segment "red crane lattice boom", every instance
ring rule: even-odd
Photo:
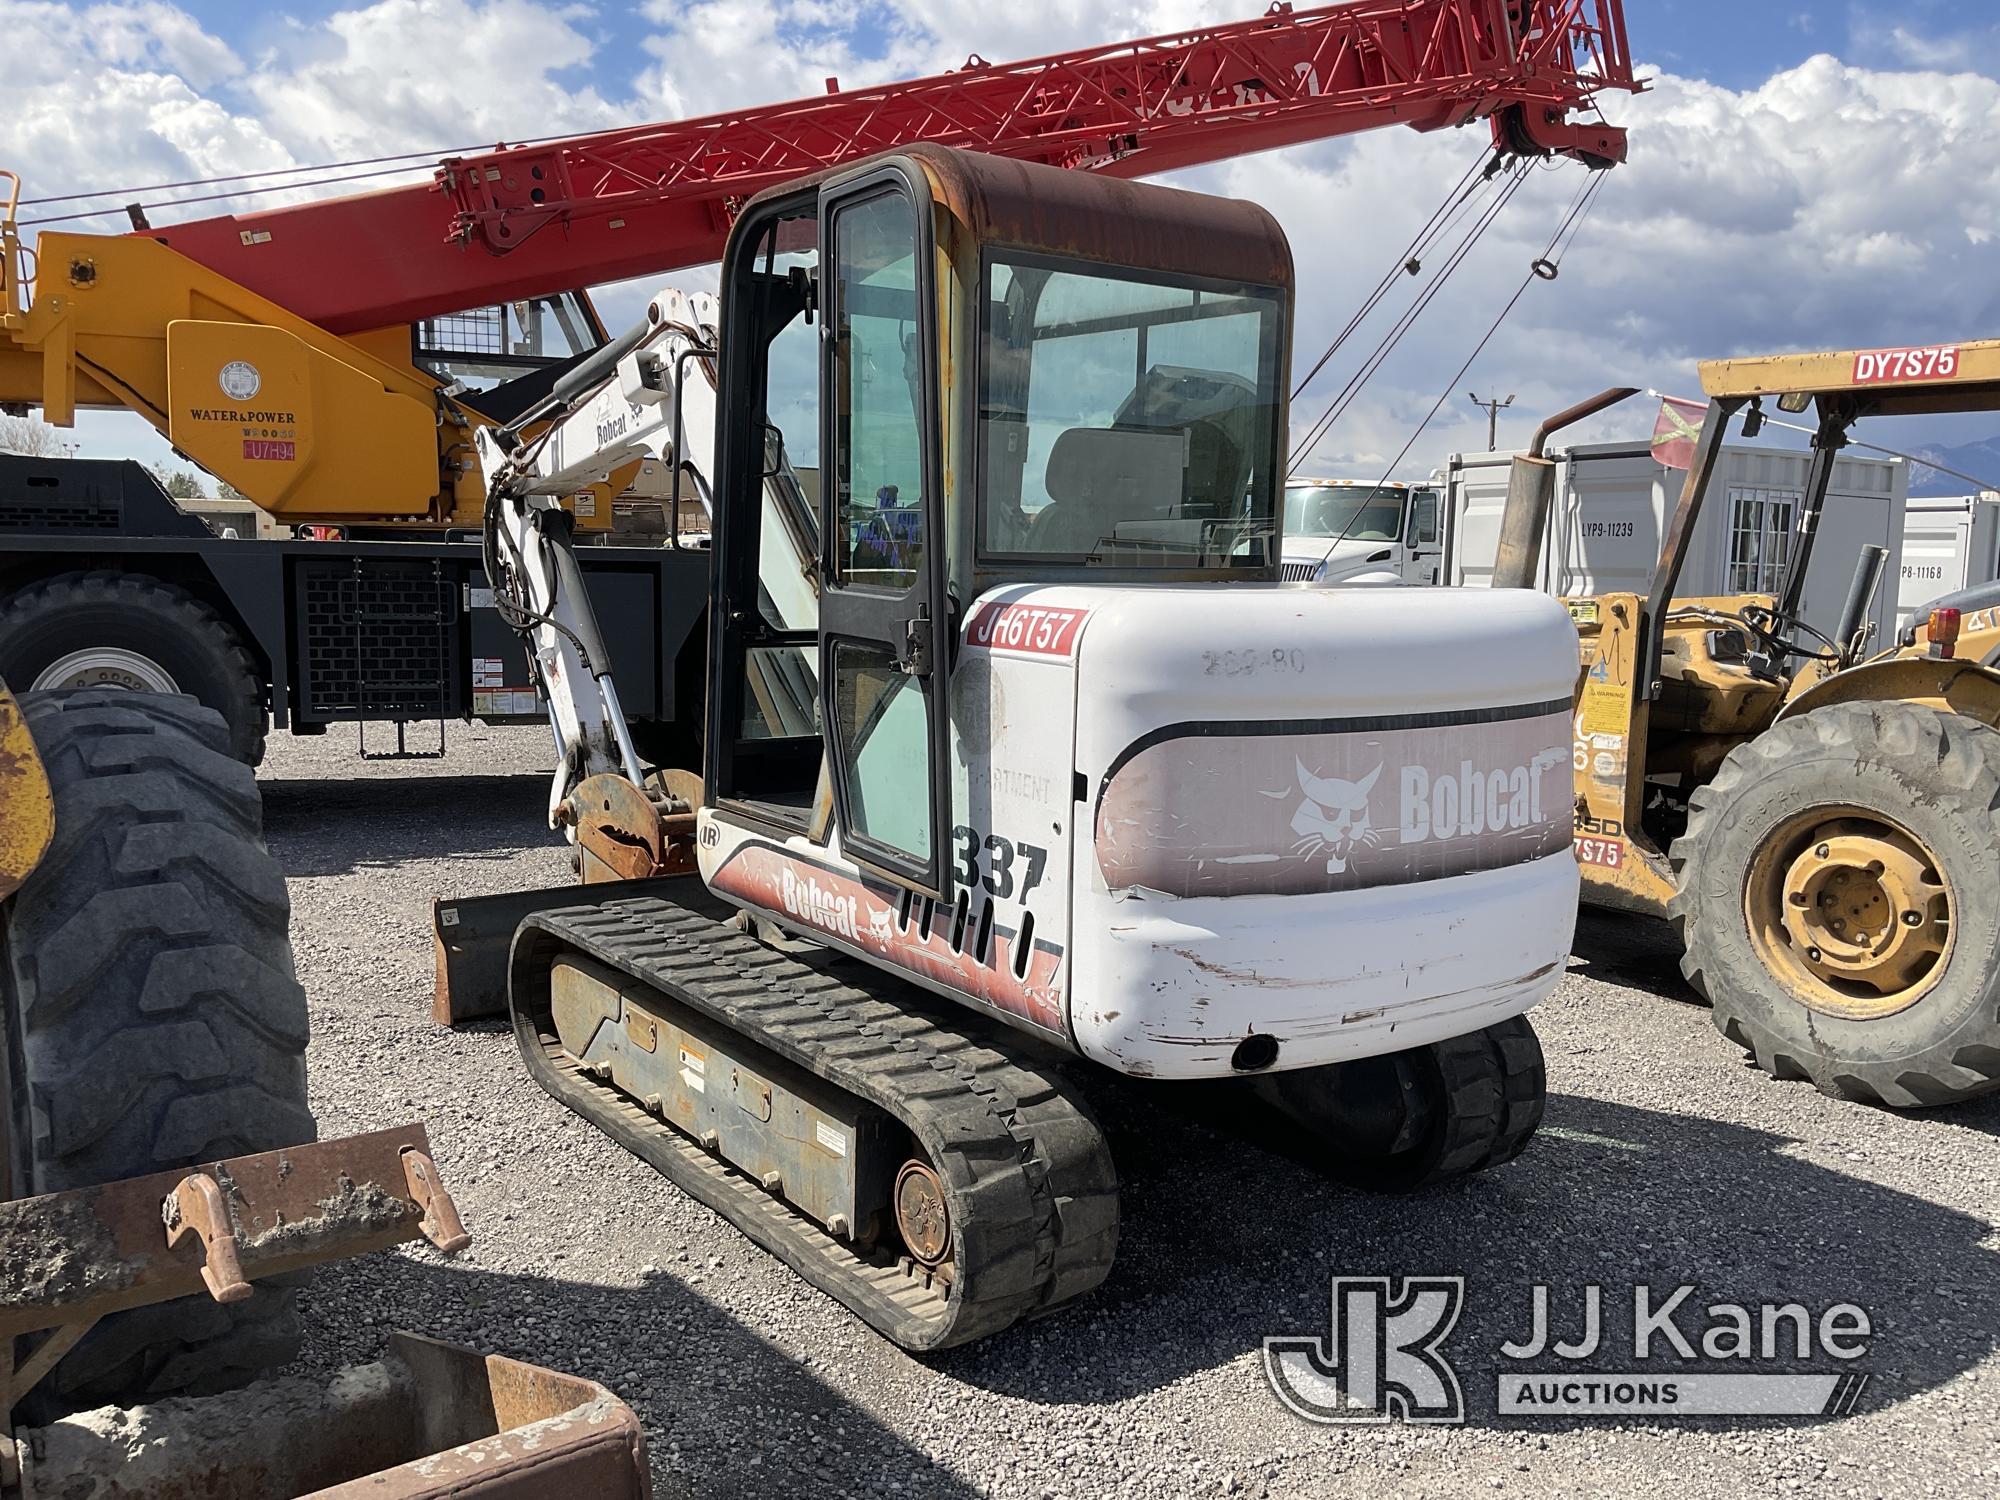
[[[577,286],[665,272],[718,260],[736,205],[762,188],[915,141],[927,141],[1134,177],[1394,123],[1429,131],[1491,117],[1496,143],[1510,150],[1571,155],[1599,167],[1623,159],[1624,131],[1575,117],[1605,87],[1636,91],[1620,0],[1357,0],[1299,11],[1280,3],[1258,19],[997,66],[978,58],[936,77],[444,160],[433,183],[154,228],[145,232],[333,332],[346,333]]]

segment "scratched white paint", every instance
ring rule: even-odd
[[[1280,1039],[1279,1068],[1316,1065],[1401,1049],[1477,1029],[1529,1009],[1558,982],[1573,933],[1579,874],[1567,838],[1539,841],[1532,859],[1449,877],[1277,894],[1170,896],[1148,889],[1109,890],[1086,818],[1072,852],[1072,941],[1067,972],[1071,1029],[1081,1052],[1126,1072],[1181,1079],[1228,1073],[1233,1048],[1252,1031]],[[1093,612],[1079,642],[1076,764],[1093,794],[1131,745],[1174,726],[1249,724],[1427,714],[1568,700],[1575,682],[1575,632],[1560,605],[1534,594],[1244,587],[1063,590],[1059,603],[1090,596]],[[1245,885],[1285,886],[1284,867],[1309,860],[1323,887],[1330,858],[1361,864],[1399,839],[1400,757],[1467,738],[1462,728],[1358,732],[1351,767],[1384,767],[1357,798],[1371,808],[1370,843],[1328,844],[1326,806],[1305,806],[1331,762],[1317,761],[1305,787],[1269,788],[1276,810],[1310,832],[1266,850],[1221,847]],[[1559,769],[1567,766],[1568,716],[1559,714],[1532,722]],[[1197,756],[1204,775],[1216,776],[1213,753]],[[1327,737],[1299,735],[1306,755]],[[1096,829],[1099,842],[1130,830]],[[1361,829],[1360,812],[1335,822]]]

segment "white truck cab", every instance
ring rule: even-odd
[[[1418,484],[1293,477],[1285,485],[1281,577],[1292,582],[1431,585],[1439,583],[1444,547],[1440,519],[1441,486],[1435,479]]]

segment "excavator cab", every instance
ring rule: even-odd
[[[1102,232],[1101,187],[961,153],[913,152],[868,172],[762,199],[737,227],[723,271],[726,327],[716,492],[715,641],[705,782],[723,814],[774,831],[824,834],[831,817],[864,868],[924,898],[949,903],[953,833],[950,718],[969,605],[999,584],[1101,578],[1155,581],[1274,578],[1290,273],[1288,249],[1263,216],[1183,195],[1175,201],[1214,220],[1141,246],[1126,222],[1115,248]],[[814,456],[819,503],[789,528],[773,523],[773,454]],[[1024,648],[1049,652],[1070,643],[1070,615],[1042,613]],[[1060,254],[1053,223],[1084,252]],[[804,383],[816,377],[825,400],[810,401]]]
[[[1944,1103],[2000,1087],[2000,857],[2000,601],[1943,599],[1891,644],[1870,643],[1868,618],[1885,557],[1872,547],[1858,561],[1842,619],[1829,635],[1804,622],[1799,606],[1835,462],[1864,418],[2000,410],[2000,341],[1710,361],[1700,368],[1709,404],[1649,591],[1567,600],[1582,637],[1584,671],[1575,714],[1576,840],[1587,900],[1673,919],[1684,943],[1683,972],[1714,1007],[1715,1024],[1775,1076],[1807,1078],[1835,1095],[1903,1107]],[[1739,416],[1753,435],[1769,401],[1784,413],[1815,413],[1814,445],[1777,596],[1678,598],[1674,592],[1694,526],[1713,490],[1726,435]]]

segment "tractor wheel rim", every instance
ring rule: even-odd
[[[894,1202],[897,1225],[902,1239],[912,1258],[929,1268],[937,1268],[949,1257],[951,1246],[951,1228],[949,1208],[943,1186],[934,1169],[927,1162],[911,1159],[900,1168],[895,1183]]]
[[[1817,809],[1788,821],[1763,842],[1753,858],[1745,894],[1745,914],[1758,955],[1789,993],[1812,1010],[1847,1019],[1873,1020],[1900,1012],[1923,998],[1943,973],[1951,950],[1952,892],[1933,854],[1915,835],[1881,814],[1857,808]]]
[[[127,648],[100,646],[83,648],[63,655],[42,669],[30,685],[30,690],[39,691],[93,687],[175,694],[181,691],[171,674],[153,659]]]

